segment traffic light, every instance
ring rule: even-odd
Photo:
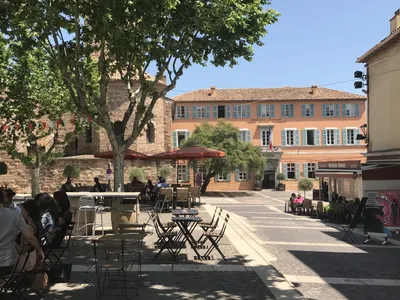
[[[354,81],[354,87],[355,89],[359,89],[363,87],[364,85],[364,83],[360,81],[356,81],[355,83]]]
[[[361,71],[355,71],[354,74],[354,78],[363,78],[363,72]]]

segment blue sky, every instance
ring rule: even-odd
[[[260,88],[292,86],[299,87],[329,84],[344,81],[353,80],[353,74],[355,70],[363,70],[363,65],[354,63],[357,58],[389,34],[389,21],[400,6],[400,0],[273,0],[271,8],[281,12],[281,17],[277,23],[269,27],[269,34],[264,38],[265,46],[255,48],[255,55],[252,62],[241,61],[239,65],[232,69],[228,67],[222,68],[194,66],[188,69],[180,79],[175,90],[169,93],[170,98],[188,91],[203,88],[208,88],[214,84],[217,88]],[[352,82],[333,84],[325,87],[351,92],[361,93],[355,90]]]

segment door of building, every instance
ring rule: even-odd
[[[273,189],[276,187],[275,184],[275,166],[273,163],[269,162],[267,164],[267,168],[264,172],[264,179],[262,184],[262,188],[265,189]]]

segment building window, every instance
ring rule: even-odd
[[[306,130],[306,145],[315,145],[315,130]]]
[[[294,105],[292,104],[282,104],[281,107],[281,117],[284,118],[289,118],[294,117]]]
[[[229,173],[224,173],[222,174],[217,174],[215,178],[216,178],[216,181],[230,181],[231,179],[231,177]]]
[[[329,145],[333,145],[337,144],[335,142],[335,129],[327,129],[326,132],[326,144]]]
[[[287,178],[290,179],[295,179],[296,177],[296,164],[294,163],[288,163],[287,166]]]
[[[147,143],[155,143],[155,128],[153,124],[154,123],[150,123],[147,125],[146,134],[146,139]]]
[[[238,181],[244,181],[252,179],[250,177],[250,172],[249,170],[245,171],[247,170],[236,169],[238,170],[235,170],[235,180]]]
[[[360,114],[360,105],[358,104],[354,104],[355,103],[351,104],[342,104],[342,116],[346,117],[350,117],[359,116]]]
[[[240,141],[243,142],[247,143],[251,143],[251,131],[247,129],[240,129],[239,138]]]
[[[176,119],[188,119],[189,117],[189,107],[187,106],[176,106]]]
[[[214,119],[229,118],[230,118],[230,105],[214,105],[213,108],[213,115]]]
[[[345,129],[344,132],[344,143],[346,143],[348,145],[352,145],[356,144],[356,138],[358,130],[356,129]]]
[[[286,130],[286,145],[295,145],[295,134],[294,130]]]
[[[322,107],[322,113],[323,117],[338,117],[339,115],[339,104],[323,104]]]
[[[234,108],[234,118],[250,118],[250,105],[235,105]]]
[[[316,164],[314,163],[309,163],[307,164],[308,178],[315,178],[315,176]]]
[[[302,107],[302,117],[314,117],[314,104],[303,104]]]
[[[185,130],[177,130],[172,133],[173,140],[172,144],[174,149],[180,147],[182,142],[183,141],[188,138],[189,138],[190,134],[190,132]]]
[[[187,165],[178,165],[177,168],[177,173],[178,181],[190,181],[190,174],[189,172],[190,170]]]
[[[269,146],[271,141],[271,129],[262,129],[261,132],[261,146]]]
[[[204,106],[192,106],[193,114],[192,112],[192,117],[195,118],[199,119],[210,118],[210,106],[208,105]]]
[[[259,104],[257,110],[258,108],[258,117],[261,118],[270,118],[274,117],[274,104]]]
[[[85,141],[87,143],[92,143],[93,138],[92,133],[92,126],[90,123],[87,129],[86,128]]]

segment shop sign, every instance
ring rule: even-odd
[[[329,162],[318,162],[318,169],[346,169],[357,170],[361,169],[361,165],[360,161],[333,161]]]

